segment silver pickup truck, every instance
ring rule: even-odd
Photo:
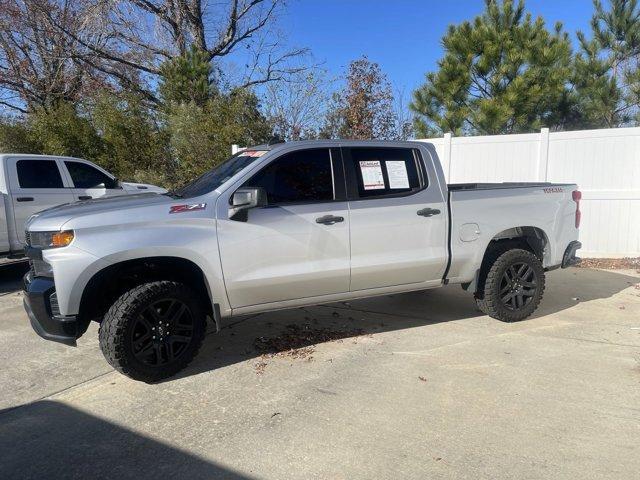
[[[99,342],[108,363],[127,376],[149,382],[169,377],[185,367],[201,347],[208,318],[218,330],[231,316],[372,296],[427,289],[455,282],[473,294],[481,311],[501,321],[519,321],[531,315],[542,299],[546,271],[575,264],[580,216],[580,193],[574,184],[523,183],[447,185],[433,145],[421,142],[308,141],[259,146],[242,151],[177,192],[162,195],[151,193],[88,201],[53,208],[31,217],[26,227],[27,252],[32,268],[25,278],[25,307],[35,332],[47,339],[74,346],[92,320],[100,323]]]
[[[26,220],[34,213],[54,206],[89,199],[124,195],[143,192],[165,193],[166,189],[151,185],[119,181],[111,174],[97,165],[80,158],[12,153],[14,154],[0,154],[0,257],[20,257],[24,251],[24,229]]]

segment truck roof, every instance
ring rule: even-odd
[[[58,155],[35,154],[29,153],[22,153],[18,152],[14,153],[6,153],[0,152],[0,159],[4,158],[17,156],[33,158],[57,158],[62,159],[85,160],[81,158]]]
[[[354,140],[332,139],[322,139],[320,140],[305,140],[282,142],[267,144],[261,144],[245,148],[242,150],[265,150],[269,151],[278,149],[287,146],[329,147],[342,146],[390,146],[412,146],[416,147],[424,144],[427,142],[411,140],[406,141],[398,140]]]

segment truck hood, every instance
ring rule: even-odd
[[[29,218],[26,224],[26,228],[33,231],[51,231],[63,228],[75,228],[68,223],[78,223],[82,226],[103,225],[108,225],[116,222],[121,224],[133,220],[150,220],[158,214],[167,215],[170,205],[183,202],[179,199],[156,193],[141,193],[112,197],[108,197],[59,205],[35,214]]]

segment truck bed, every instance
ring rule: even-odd
[[[577,239],[577,229],[575,225],[576,203],[572,197],[572,192],[578,188],[576,184],[541,182],[506,182],[502,183],[464,183],[448,185],[449,199],[451,262],[447,277],[454,283],[464,282],[474,277],[489,242],[496,238],[506,238],[523,235],[525,228],[531,235],[544,239],[546,245],[543,265],[550,268],[561,264],[564,252],[570,242]]]

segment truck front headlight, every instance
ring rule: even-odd
[[[74,234],[73,230],[67,230],[65,231],[33,231],[28,233],[28,244],[33,247],[42,249],[66,247],[74,240]]]

